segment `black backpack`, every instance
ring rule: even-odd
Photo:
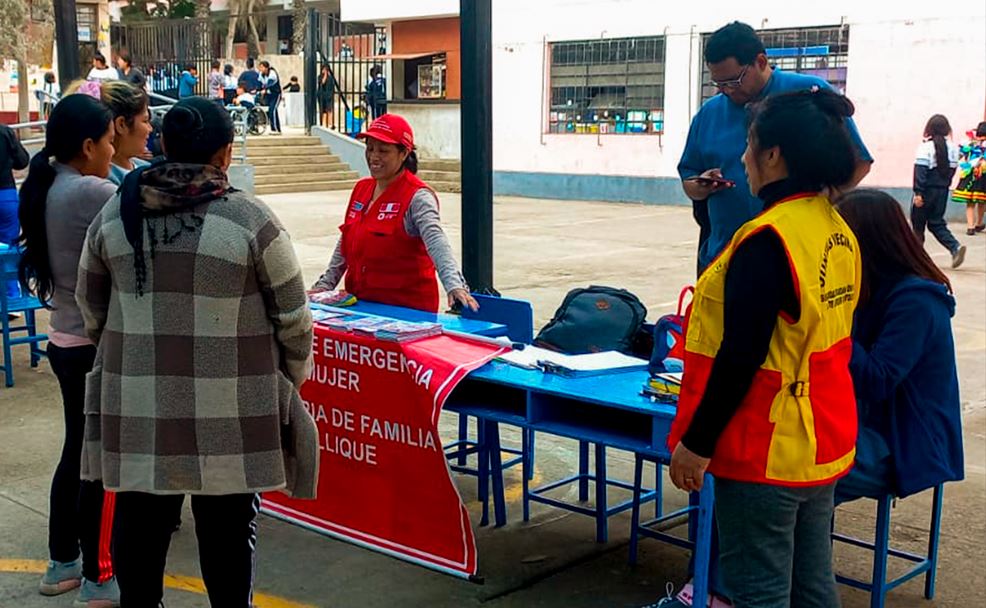
[[[541,329],[534,341],[535,345],[570,354],[581,354],[613,350],[632,355],[640,349],[638,343],[642,327],[647,314],[646,308],[636,296],[626,290],[603,286],[591,286],[572,290],[568,293],[549,323]]]

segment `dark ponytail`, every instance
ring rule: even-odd
[[[58,162],[67,163],[79,156],[85,141],[90,140],[96,142],[106,135],[114,115],[106,105],[87,95],[78,94],[65,96],[52,110],[46,129],[46,142],[44,148],[31,159],[28,175],[20,190],[18,215],[22,231],[17,242],[23,251],[18,270],[19,281],[24,288],[34,294],[46,307],[53,293],[54,287],[49,258],[47,233],[45,220],[47,196],[57,174],[50,163],[50,157],[54,157]]]
[[[407,171],[413,174],[416,174],[418,170],[418,158],[415,150],[412,148],[410,152],[402,164],[402,168]],[[402,146],[401,147],[402,151],[407,149]]]
[[[830,89],[814,87],[809,90],[773,95],[752,107],[750,117],[750,136],[760,150],[778,147],[787,166],[790,177],[813,189],[838,188],[851,181],[855,171],[858,155],[845,120],[854,113],[854,106],[848,98]]]
[[[940,175],[947,178],[951,176],[951,168],[949,164],[949,160],[946,139],[952,132],[950,125],[946,117],[940,114],[936,114],[931,117],[927,123],[924,132],[924,136],[931,139],[934,145],[935,153],[936,165],[935,169]]]
[[[234,138],[234,127],[229,114],[221,105],[201,97],[191,97],[182,100],[173,106],[164,116],[162,127],[162,137],[166,156],[169,161],[196,164],[209,164],[218,151],[231,144]]]

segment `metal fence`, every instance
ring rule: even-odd
[[[115,48],[125,49],[131,54],[133,65],[146,74],[151,91],[173,98],[178,98],[178,84],[182,71],[191,65],[196,67],[200,76],[194,93],[202,95],[207,93],[207,75],[213,60],[222,56],[225,33],[215,19],[157,19],[152,21],[115,24],[111,26],[111,40]]]
[[[307,118],[308,127],[321,125],[352,136],[367,128],[369,110],[365,102],[365,91],[372,67],[379,65],[386,72],[385,62],[381,56],[386,55],[386,28],[366,24],[341,22],[337,15],[313,10],[308,17],[316,19],[308,31],[314,33],[314,54],[306,58],[309,73],[316,74],[316,82],[306,87],[306,103],[317,110]],[[322,68],[328,68],[327,82],[323,83]]]

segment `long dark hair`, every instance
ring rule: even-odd
[[[752,107],[749,115],[750,135],[759,149],[767,149],[777,146],[787,166],[790,177],[812,189],[837,188],[849,182],[854,174],[858,155],[845,122],[854,112],[854,106],[847,97],[828,89],[814,87],[809,90],[773,95]]]
[[[22,229],[17,242],[23,249],[18,271],[19,280],[22,286],[36,295],[46,307],[54,289],[50,265],[45,217],[47,196],[56,176],[55,170],[50,163],[51,156],[61,163],[68,163],[79,155],[86,140],[98,141],[106,134],[113,119],[113,113],[105,104],[87,95],[78,94],[66,96],[54,106],[47,123],[45,145],[31,160],[28,175],[20,190],[18,216]]]
[[[950,177],[951,173],[949,163],[947,146],[945,137],[951,136],[952,130],[946,116],[939,114],[935,114],[928,121],[924,130],[924,137],[932,139],[934,145],[936,162],[936,170],[944,177]]]
[[[917,276],[945,285],[951,293],[952,289],[949,279],[931,259],[909,225],[898,202],[887,193],[873,189],[856,189],[841,196],[835,203],[839,212],[856,235],[859,245],[863,268],[861,301],[865,302],[880,286],[895,283],[908,276]]]

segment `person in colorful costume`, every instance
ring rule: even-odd
[[[448,294],[448,306],[462,305],[478,311],[478,306],[460,272],[446,235],[441,227],[437,194],[416,175],[417,163],[412,129],[404,118],[393,114],[386,114],[373,121],[368,130],[357,136],[366,140],[366,158],[371,176],[358,181],[351,195],[344,223],[339,227],[343,234],[337,244],[328,267],[313,287],[313,291],[334,290],[345,274],[345,289],[359,299],[434,312],[440,310],[436,269]]]
[[[814,89],[771,96],[753,108],[743,161],[751,191],[764,201],[764,210],[737,230],[730,243],[700,276],[687,322],[684,373],[678,410],[668,441],[672,454],[670,473],[675,486],[692,492],[701,489],[706,470],[716,477],[715,504],[721,553],[719,563],[722,587],[736,608],[778,608],[793,605],[838,606],[831,560],[830,530],[835,482],[851,469],[855,453],[857,414],[849,363],[852,352],[851,330],[862,271],[857,239],[823,193],[851,180],[859,155],[846,124],[854,110],[851,101],[829,89]]]
[[[984,219],[986,212],[986,121],[979,123],[975,132],[969,131],[970,141],[960,148],[959,172],[960,176],[959,182],[953,193],[952,200],[966,205],[967,235],[971,236],[986,230]]]

